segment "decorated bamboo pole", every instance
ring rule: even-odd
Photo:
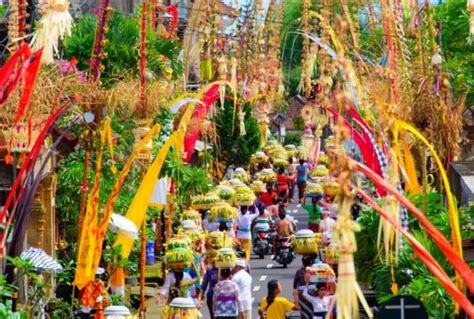
[[[449,242],[440,231],[433,226],[424,214],[417,209],[414,204],[401,194],[387,182],[366,166],[351,159],[348,160],[362,173],[374,182],[375,185],[385,188],[388,193],[392,195],[416,217],[433,240],[453,266],[456,271],[464,280],[468,288],[472,292],[474,292],[474,273],[454,249]]]
[[[461,306],[469,317],[474,317],[474,307],[464,293],[457,288],[443,269],[439,264],[427,250],[407,231],[393,218],[391,217],[389,213],[385,211],[369,196],[362,190],[352,185],[352,188],[356,190],[369,205],[386,220],[399,230],[399,232],[405,236],[412,246],[416,255],[420,258],[427,267],[439,281],[441,284]]]

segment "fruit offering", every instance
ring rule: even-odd
[[[276,176],[273,170],[271,169],[265,169],[258,175],[258,179],[264,183],[271,183],[275,181],[276,180]]]
[[[246,186],[242,186],[237,188],[234,197],[234,203],[239,206],[248,206],[252,205],[255,201],[256,197],[253,191],[248,187]]]
[[[329,175],[329,171],[328,168],[323,165],[319,165],[312,171],[311,176],[314,177],[324,177]]]
[[[324,248],[322,254],[323,252],[323,259],[326,263],[331,264],[337,264],[339,259],[339,253],[336,246],[334,244],[330,244],[330,245]]]
[[[277,168],[284,168],[288,166],[289,164],[288,160],[286,159],[280,158],[276,158],[273,162],[273,166]]]
[[[220,268],[232,268],[235,266],[237,259],[234,250],[230,248],[223,248],[218,250],[217,254],[214,260],[217,267]]]
[[[233,247],[234,241],[233,237],[232,237],[221,231],[215,231],[210,233],[207,237],[206,246],[209,248],[214,249],[227,248],[231,248]]]
[[[191,204],[194,209],[209,209],[215,204],[221,201],[221,199],[216,194],[212,192],[204,195],[199,195],[195,196],[192,200],[192,204]]]
[[[330,196],[333,196],[337,194],[339,190],[339,183],[333,180],[328,180],[330,181],[326,181],[322,182],[322,185],[325,193]]]
[[[177,319],[175,318],[184,319],[198,319],[202,317],[198,310],[197,310],[193,300],[189,298],[178,297],[173,299],[169,305],[163,307],[162,314],[161,318],[166,319]]]
[[[222,202],[215,205],[210,209],[209,213],[208,218],[210,222],[223,222],[230,221],[238,217],[238,210],[227,203],[223,202]]]
[[[323,165],[327,166],[329,163],[329,158],[326,154],[322,153],[321,153],[319,158],[319,162],[322,166]]]
[[[248,183],[250,180],[250,175],[242,168],[237,168],[234,172],[232,176],[234,179],[238,179],[242,182],[244,183]]]
[[[186,266],[192,263],[194,256],[193,251],[189,248],[175,248],[173,249],[169,249],[165,254],[165,261],[171,268],[176,270],[178,269],[182,269]]]
[[[334,270],[327,264],[323,263],[318,263],[320,264],[314,264],[313,266],[309,267],[306,268],[306,272],[309,274],[310,278],[310,282],[315,283],[335,282],[336,278]]]
[[[233,187],[227,185],[221,184],[216,187],[215,192],[221,199],[227,202],[232,202],[235,191]]]
[[[314,195],[319,194],[323,192],[323,189],[321,185],[317,183],[311,183],[311,182],[307,184],[306,194],[309,195]]]
[[[191,208],[184,210],[181,216],[181,220],[191,220],[195,222],[198,227],[202,226],[201,225],[201,216],[199,212]]]
[[[263,181],[257,180],[251,184],[251,188],[253,192],[257,194],[260,193],[265,192],[266,189],[265,184],[266,183],[261,182]]]
[[[304,229],[297,232],[291,239],[291,243],[294,248],[295,253],[303,255],[312,255],[318,253],[320,238],[319,241],[314,232],[308,229]]]
[[[267,163],[268,161],[268,157],[264,152],[260,151],[257,152],[251,156],[251,162],[259,164],[260,163]]]

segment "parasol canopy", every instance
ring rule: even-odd
[[[122,233],[131,238],[136,239],[138,238],[138,229],[136,225],[129,219],[121,215],[113,213],[110,220],[109,225],[109,229],[113,231],[114,232]]]
[[[49,272],[58,273],[62,271],[63,267],[43,250],[39,248],[32,247],[24,251],[19,257],[24,260],[29,260],[34,267],[35,267],[37,271],[44,272]]]

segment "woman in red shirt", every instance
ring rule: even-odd
[[[269,182],[266,187],[266,189],[267,191],[261,194],[260,197],[260,201],[267,207],[273,205],[273,199],[277,198],[277,194],[273,191],[273,187]]]
[[[285,203],[287,199],[289,192],[289,183],[293,181],[294,181],[295,177],[293,176],[287,176],[285,173],[284,169],[281,168],[278,173],[277,178],[277,187],[278,195],[279,197],[284,199]]]

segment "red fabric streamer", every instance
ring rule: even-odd
[[[171,39],[177,28],[178,22],[178,9],[174,6],[169,6],[166,8],[166,12],[172,16],[168,33],[167,38],[168,40]]]
[[[21,77],[24,81],[23,85],[23,89],[18,110],[15,119],[15,124],[17,124],[20,120],[24,114],[30,103],[31,96],[33,92],[34,87],[38,73],[40,65],[43,50],[42,48],[34,53],[23,63]]]
[[[421,223],[425,230],[440,249],[456,271],[463,279],[471,293],[474,293],[474,273],[453,248],[450,243],[445,237],[428,219],[423,213],[418,210],[414,204],[401,194],[393,187],[371,169],[364,165],[351,159],[349,159],[355,166],[358,170],[372,180],[374,184],[385,189],[388,193],[392,195],[415,216],[420,223]]]
[[[422,261],[433,275],[437,278],[440,283],[446,290],[461,306],[470,318],[474,318],[474,307],[464,293],[457,288],[443,269],[430,253],[407,231],[393,218],[378,205],[373,199],[360,189],[352,186],[372,208],[381,215],[381,216],[395,227],[403,234],[413,247],[415,253]]]
[[[22,43],[20,47],[10,58],[0,70],[0,103],[3,103],[8,97],[11,92],[18,82],[23,68],[18,68],[15,73],[15,68],[20,60],[22,58],[26,60],[31,56],[31,50],[27,43]]]
[[[198,104],[192,115],[192,120],[201,121],[205,119],[210,108],[219,98],[219,91],[220,85],[216,84],[211,87],[204,95],[202,100],[203,104]],[[200,133],[201,133],[199,129],[196,128],[187,132],[184,141],[184,148],[185,154],[184,161],[188,164],[193,153],[196,142],[199,137]]]

